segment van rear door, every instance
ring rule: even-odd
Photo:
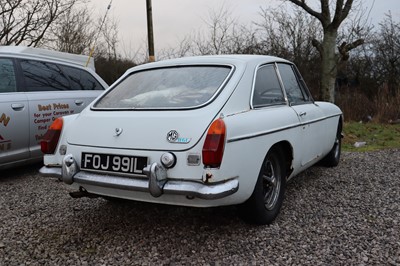
[[[31,155],[31,158],[40,157],[42,156],[39,143],[45,133],[53,121],[58,117],[78,113],[82,111],[87,106],[105,89],[103,85],[87,71],[84,69],[49,62],[21,59],[20,64],[24,78],[26,95],[29,103],[30,135],[29,143]]]

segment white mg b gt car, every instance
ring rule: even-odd
[[[238,205],[242,218],[246,221],[258,224],[269,224],[276,218],[282,205],[287,180],[318,162],[328,166],[338,166],[341,149],[342,111],[332,103],[314,102],[298,70],[291,62],[275,57],[247,55],[228,56],[209,56],[174,59],[143,65],[130,69],[115,83],[80,114],[63,117],[55,121],[45,135],[41,143],[45,166],[39,171],[46,176],[56,176],[78,190],[70,195],[74,197],[100,196],[110,199],[119,198],[158,203],[199,207]]]

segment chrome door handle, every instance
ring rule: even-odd
[[[20,111],[20,110],[24,109],[25,105],[21,103],[13,103],[15,104],[11,104],[11,108],[16,111]]]
[[[308,114],[305,112],[300,112],[299,115],[301,117],[305,116]]]
[[[84,101],[82,100],[75,100],[75,104],[79,106],[83,105]]]

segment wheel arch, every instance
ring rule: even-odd
[[[287,141],[279,141],[271,146],[268,150],[266,154],[258,176],[257,181],[250,197],[243,203],[239,207],[240,216],[247,222],[259,225],[271,224],[276,218],[280,211],[284,197],[286,182],[291,173],[292,173],[293,151],[292,145]],[[265,185],[265,180],[263,174],[265,163],[269,156],[273,156],[269,160],[274,157],[270,163],[272,166],[274,158],[283,172],[277,175],[280,176],[279,181],[271,181],[270,185]],[[268,196],[268,202],[265,202],[267,193],[275,193],[273,203],[269,201],[270,194]],[[274,205],[268,207],[265,205],[270,203]],[[271,172],[274,177],[275,169]],[[276,186],[277,183],[281,185]]]
[[[284,161],[286,172],[286,178],[288,178],[291,174],[293,171],[293,148],[289,141],[280,141],[272,146],[268,152],[274,149],[276,149],[282,152],[282,154],[284,157]]]
[[[343,132],[342,134],[343,126],[343,122],[344,118],[343,120],[343,115],[340,115],[338,125],[338,131],[337,133],[341,135],[342,139],[343,137]]]

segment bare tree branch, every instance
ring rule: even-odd
[[[298,6],[302,8],[308,13],[314,17],[315,17],[323,23],[325,22],[323,20],[324,18],[322,13],[319,13],[314,10],[306,4],[305,0],[289,0],[289,1]],[[329,2],[325,0],[324,0],[324,2]],[[329,11],[329,8],[328,9]]]
[[[345,18],[347,18],[351,9],[353,4],[353,0],[347,0],[345,4],[343,2],[343,0],[337,0],[335,14],[334,18],[332,22],[332,27],[337,28],[338,28]]]
[[[338,45],[338,50],[341,56],[341,60],[343,61],[347,61],[348,60],[350,56],[349,55],[349,51],[356,48],[357,47],[363,44],[364,44],[364,39],[359,39],[351,43],[343,42],[339,47]]]
[[[313,39],[313,44],[319,52],[321,57],[321,87],[320,94],[323,100],[334,102],[335,82],[337,75],[338,66],[343,68],[344,62],[348,60],[349,55],[348,52],[363,43],[362,39],[355,41],[350,44],[344,43],[339,48],[339,55],[336,51],[336,43],[338,35],[338,30],[341,24],[348,16],[353,4],[353,0],[336,0],[333,20],[331,17],[330,4],[330,0],[320,0],[321,8],[321,13],[314,11],[311,7],[306,4],[306,0],[289,0],[289,1],[302,8],[321,22],[324,35],[321,42]]]
[[[0,44],[5,45],[18,45],[23,44],[29,46],[37,46],[45,36],[51,27],[57,20],[60,16],[77,4],[86,2],[88,0],[45,0],[41,1],[21,0],[15,0],[13,1],[1,1],[0,5],[1,9],[0,14]]]

